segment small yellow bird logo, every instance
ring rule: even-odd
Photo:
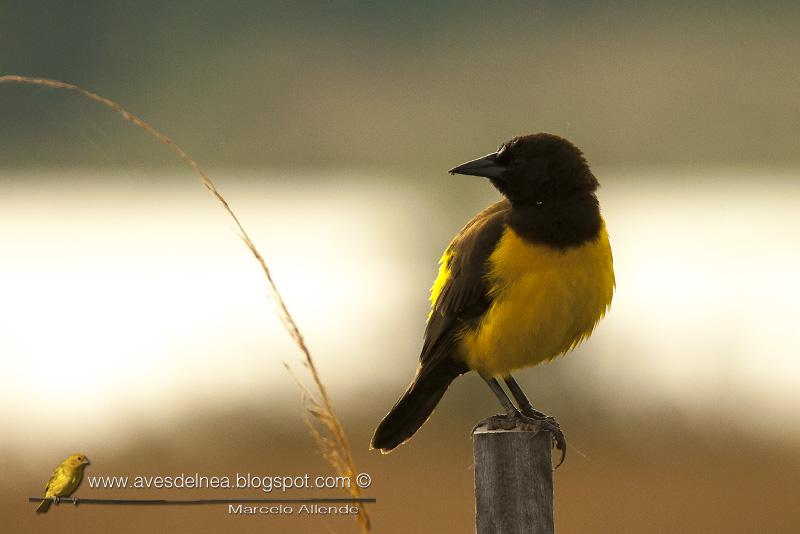
[[[36,508],[36,513],[46,513],[53,502],[57,503],[61,497],[67,497],[77,489],[81,482],[85,466],[90,463],[88,459],[84,454],[77,453],[69,456],[60,464],[56,467],[46,485],[45,490],[45,500]]]

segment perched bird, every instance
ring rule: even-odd
[[[57,466],[46,485],[45,490],[45,498],[36,509],[36,513],[43,513],[47,512],[52,502],[58,502],[59,498],[68,496],[75,491],[80,484],[85,466],[90,462],[84,454],[77,453],[69,456],[62,463]]]
[[[550,431],[564,459],[565,439],[556,420],[534,409],[511,374],[515,370],[550,360],[569,351],[587,338],[610,305],[615,285],[610,244],[595,192],[599,185],[581,151],[565,138],[545,133],[517,137],[501,145],[497,151],[451,169],[449,173],[487,177],[505,198],[478,213],[454,238],[441,257],[439,271],[430,293],[431,307],[416,375],[404,394],[376,428],[371,446],[387,453],[410,438],[428,418],[452,381],[463,373],[474,370],[487,382],[507,413],[503,417],[508,423],[533,425]],[[517,405],[512,402],[498,380],[504,380]]]

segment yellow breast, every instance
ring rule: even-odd
[[[489,260],[490,268],[488,275],[492,304],[475,328],[463,331],[460,343],[461,356],[470,368],[485,376],[506,376],[515,369],[535,365],[565,353],[588,337],[611,303],[615,284],[611,249],[604,223],[600,233],[594,241],[564,250],[526,242],[511,229],[507,228]]]

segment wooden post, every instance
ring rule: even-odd
[[[509,430],[493,429],[487,424],[488,420],[479,424],[473,431],[475,478],[477,534],[554,534],[553,503],[553,472],[551,456],[551,434],[547,432],[514,428]]]

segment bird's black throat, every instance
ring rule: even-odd
[[[529,242],[546,245],[563,250],[581,245],[597,238],[602,226],[602,222],[598,200],[593,193],[583,193],[579,195],[565,198],[553,198],[539,202],[532,202],[512,204],[512,208],[507,215],[506,222],[518,235]]]

